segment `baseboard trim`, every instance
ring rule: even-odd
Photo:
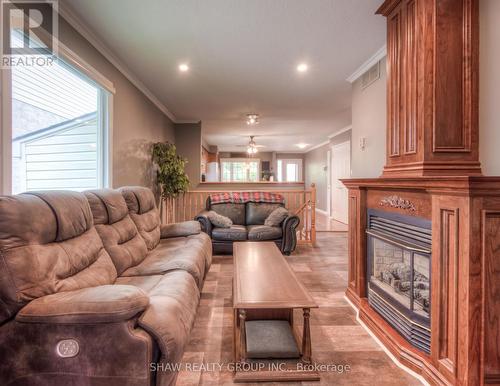
[[[330,216],[329,216],[327,211],[320,209],[316,208],[316,212],[317,212],[321,214],[330,218]]]
[[[418,380],[425,386],[430,386],[430,384],[419,374],[409,368],[403,364],[391,353],[389,349],[386,348],[380,340],[367,326],[359,317],[359,308],[354,305],[348,297],[344,294],[344,298],[349,305],[355,310],[356,314],[356,320],[367,332],[375,341],[381,348],[384,352],[398,367]]]

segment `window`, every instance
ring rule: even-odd
[[[256,159],[246,159],[244,158],[240,159],[234,158],[229,159],[221,159],[222,179],[223,182],[258,182],[260,173],[260,160]]]
[[[279,159],[277,162],[277,177],[279,182],[300,182],[303,180],[302,173],[302,159]]]
[[[2,114],[5,110],[9,117],[2,126],[2,137],[10,139],[11,145],[11,153],[2,155],[2,168],[9,171],[9,185],[4,180],[3,192],[15,194],[26,191],[54,189],[81,190],[107,187],[110,183],[110,176],[108,172],[109,158],[109,118],[108,105],[110,98],[109,88],[102,86],[88,75],[85,66],[74,62],[74,56],[67,59],[58,58],[52,65],[40,66],[14,66],[8,72],[8,87],[4,87],[9,94],[4,96],[10,100],[8,104],[3,103]],[[89,72],[96,71],[91,67]],[[22,34],[16,38],[22,39]]]

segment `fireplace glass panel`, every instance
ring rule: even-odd
[[[405,308],[425,318],[429,318],[430,299],[429,262],[429,256],[412,251],[390,243],[377,238],[372,238],[373,256],[373,263],[370,280],[378,289],[391,297]]]

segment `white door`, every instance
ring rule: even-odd
[[[346,223],[348,222],[348,192],[346,188],[339,179],[350,178],[351,173],[350,170],[350,156],[351,148],[350,141],[332,146],[331,155],[331,165],[332,175],[331,180],[332,182],[331,197],[332,218],[341,222]]]

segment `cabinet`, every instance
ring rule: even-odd
[[[383,173],[385,177],[448,175],[481,175],[478,150],[478,0],[387,0],[376,12],[387,17],[387,68],[388,76],[387,109],[387,161]]]

